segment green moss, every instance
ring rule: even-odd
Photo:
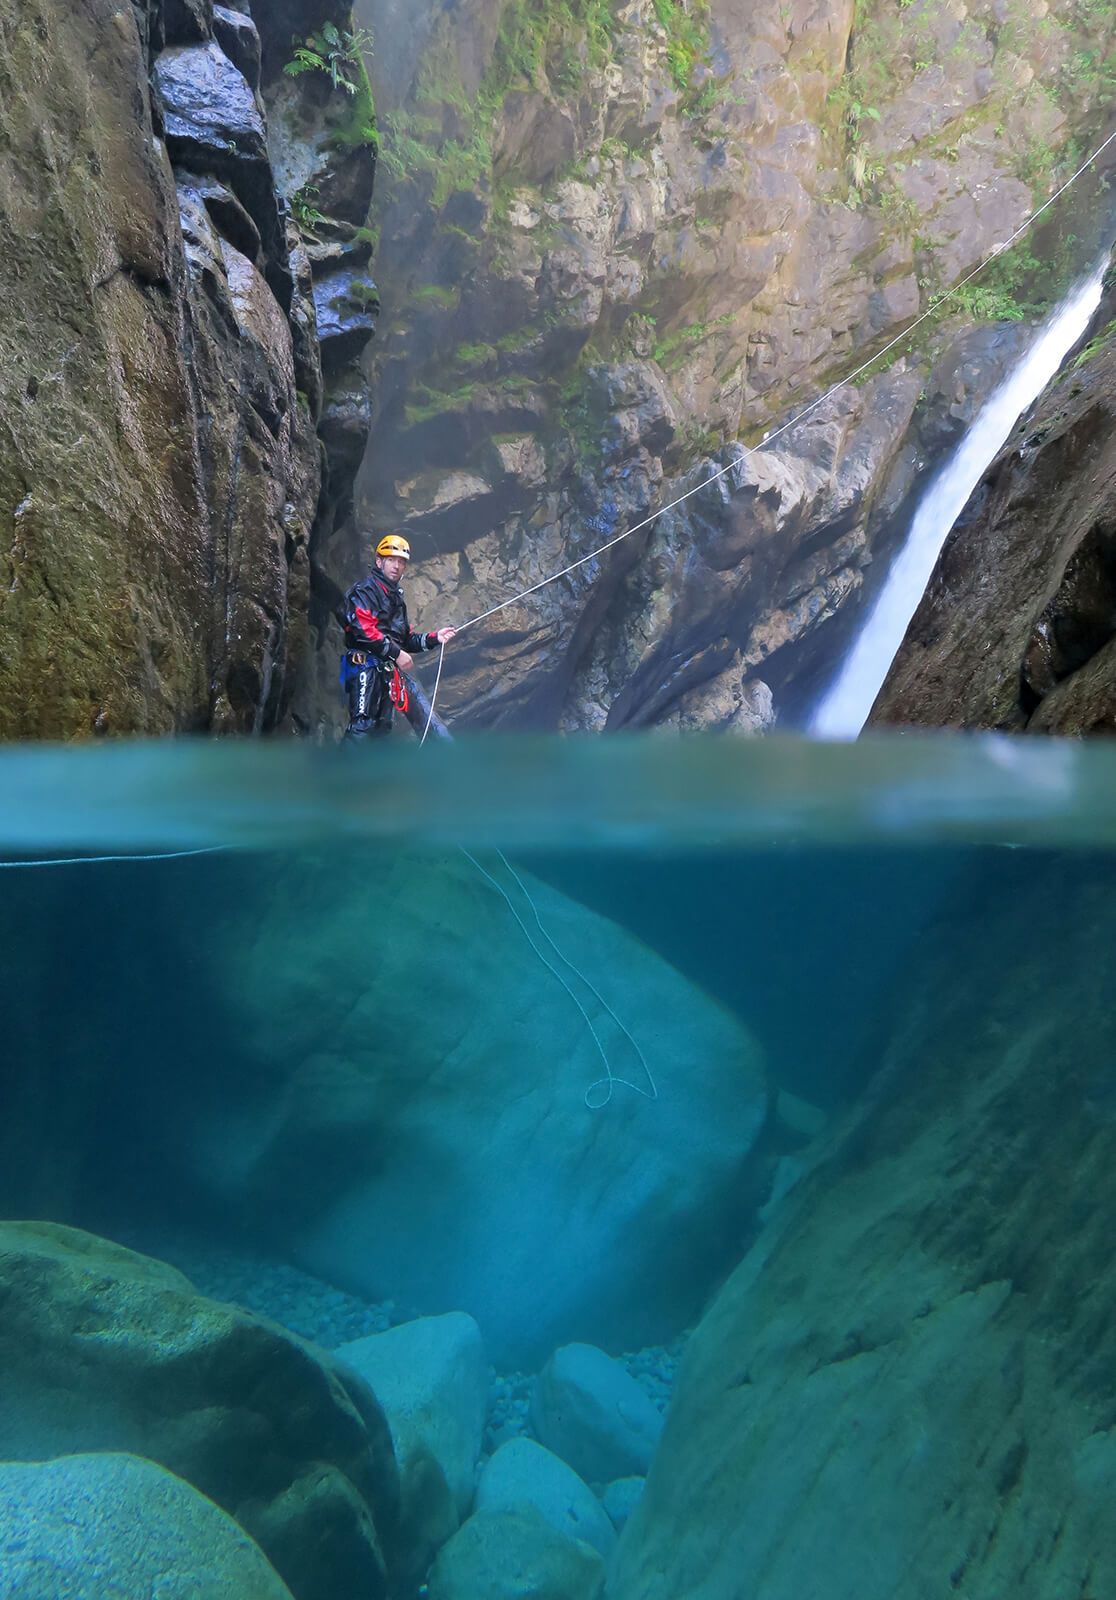
[[[1082,350],[1076,357],[1073,363],[1074,369],[1082,367],[1090,362],[1110,344],[1116,334],[1116,318],[1107,324]]]
[[[727,313],[711,323],[699,322],[684,326],[667,335],[656,344],[653,351],[653,359],[665,370],[676,370],[685,364],[696,348],[702,343],[718,328],[730,324],[734,320],[733,313]]]
[[[667,58],[672,78],[677,88],[684,91],[689,87],[695,67],[699,61],[707,57],[710,51],[709,12],[706,0],[653,0],[656,16],[667,36]]]
[[[414,303],[420,305],[434,305],[447,310],[456,310],[460,303],[460,289],[450,288],[435,284],[426,284],[414,291],[411,298]]]
[[[416,112],[395,114],[383,120],[381,158],[385,168],[397,181],[425,177],[432,186],[431,202],[440,209],[454,193],[491,187],[493,179],[493,135],[497,114],[513,89],[531,89],[561,94],[573,92],[588,68],[602,66],[611,53],[616,25],[613,0],[506,0],[489,67],[477,95],[468,94],[461,82],[454,52],[445,41],[434,40],[428,48],[416,87]],[[451,107],[464,131],[451,138],[443,134],[441,111]]]

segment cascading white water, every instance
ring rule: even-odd
[[[1003,445],[1020,415],[1031,405],[1057,372],[1068,352],[1084,333],[1101,297],[1104,265],[1077,287],[1045,325],[1012,373],[990,396],[950,460],[930,484],[915,513],[907,541],[899,553],[846,661],[816,710],[809,728],[813,736],[853,740],[863,727],[927,585],[948,534],[990,462]]]

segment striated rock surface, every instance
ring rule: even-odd
[[[1111,735],[1116,732],[1116,290],[1114,280],[1083,343],[995,460],[947,541],[930,584],[872,712],[872,723],[992,728],[1015,732]]]
[[[338,164],[321,87],[282,76],[293,38],[330,19],[348,23],[347,4],[300,0],[284,10],[196,1],[8,0],[0,6],[0,412],[0,522],[9,530],[0,549],[0,737],[215,729],[249,733],[287,725],[309,663],[310,554],[348,505],[353,469],[332,450],[325,425],[331,380],[325,382],[314,305],[315,265],[308,257],[268,144],[273,122],[297,116],[316,129],[324,160]],[[337,209],[350,234],[366,220],[374,157],[366,141],[339,162],[365,173]],[[343,347],[347,379],[371,328],[367,316]],[[348,270],[359,278],[370,249],[357,243]],[[274,118],[267,103],[280,85],[283,106]]]
[[[1108,1510],[1116,1455],[1110,1376],[1116,1353],[1116,1285],[1109,1267],[1116,1143],[1111,1063],[1116,1036],[1104,989],[1095,981],[1113,939],[1111,884],[1095,867],[1060,862],[1038,873],[1026,895],[986,903],[969,923],[946,922],[924,946],[882,1049],[881,1075],[869,1102],[841,1132],[718,1297],[692,1337],[643,1501],[623,1534],[609,1589],[615,1600],[733,1600],[755,1593],[767,1600],[917,1600],[942,1593],[992,1600],[1007,1594],[1104,1596],[1116,1583],[1116,1537]]]
[[[51,1224],[5,1223],[0,1228],[0,1460],[26,1461],[90,1451],[123,1452],[156,1461],[221,1506],[253,1537],[298,1600],[348,1600],[356,1592],[373,1599],[386,1593],[399,1486],[387,1425],[369,1390],[342,1380],[320,1353],[271,1323],[198,1296],[179,1272],[91,1235]]]
[[[73,1455],[44,1463],[0,1463],[0,1600],[101,1600],[109,1594],[116,1600],[263,1600],[292,1600],[290,1592],[242,1529],[195,1489],[149,1461],[125,1454]]]
[[[659,724],[760,730],[796,712],[822,649],[832,653],[871,584],[871,558],[888,547],[905,495],[935,457],[928,443],[943,422],[980,399],[998,376],[1004,351],[953,342],[966,318],[1020,314],[1013,295],[1033,270],[1016,257],[999,264],[992,295],[964,301],[949,328],[856,387],[844,387],[770,452],[733,465],[739,453],[902,331],[937,289],[957,279],[1026,217],[1071,134],[1092,126],[1103,86],[1080,65],[1103,59],[1106,21],[1089,11],[1055,19],[1012,0],[805,5],[576,0],[568,5],[479,0],[467,16],[442,0],[416,0],[403,20],[398,0],[359,0],[358,13],[377,33],[373,67],[382,132],[377,275],[388,316],[373,366],[375,422],[359,485],[360,520],[403,528],[424,564],[411,585],[418,613],[468,619],[593,549],[723,465],[727,476],[675,515],[465,637],[448,656],[442,704],[465,723],[597,729]],[[339,584],[364,558],[341,540],[334,549]],[[930,373],[944,366],[966,376],[949,396]]]

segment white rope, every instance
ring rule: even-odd
[[[538,959],[566,991],[584,1020],[605,1068],[605,1077],[595,1080],[585,1091],[583,1098],[588,1110],[600,1110],[609,1104],[617,1086],[626,1087],[648,1099],[658,1100],[657,1085],[642,1051],[629,1031],[592,983],[563,953],[543,925],[534,901],[502,851],[495,851],[526,899],[540,932],[560,961],[582,981],[630,1042],[638,1057],[650,1087],[646,1088],[614,1074],[606,1051],[589,1013],[571,986],[538,946],[507,892],[493,875],[464,847],[460,847],[462,853],[504,900]],[[605,1086],[604,1098],[594,1098],[594,1092]]]
[[[126,854],[0,862],[0,870],[22,870],[44,867],[67,867],[107,863],[164,861],[227,852],[231,846],[215,846],[172,852],[145,854]]]
[[[601,556],[616,545],[652,524],[740,466],[741,462],[762,450],[803,421],[836,393],[867,371],[939,310],[944,301],[955,296],[1019,239],[1099,158],[1116,139],[1116,129],[1092,153],[1071,176],[1004,241],[996,246],[982,262],[956,284],[935,298],[924,312],[860,366],[827,389],[808,406],[767,436],[754,448],[741,445],[730,462],[675,499],[589,553],[515,595],[455,627],[457,634],[516,604]],[[438,689],[436,683],[427,724],[428,730],[434,711]]]
[[[440,653],[436,677],[430,701],[426,724],[420,740],[420,747],[424,745],[434,717],[434,711],[441,679],[445,655],[445,644],[440,642]]]

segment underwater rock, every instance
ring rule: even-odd
[[[394,1536],[399,1486],[387,1423],[364,1386],[346,1386],[321,1353],[271,1323],[196,1295],[178,1271],[86,1233],[52,1224],[0,1224],[0,1387],[0,1460],[31,1461],[83,1451],[125,1452],[153,1459],[215,1501],[250,1533],[298,1600],[350,1600],[355,1592],[373,1599],[386,1593],[384,1543]]]
[[[430,1574],[427,1592],[429,1600],[599,1600],[604,1588],[605,1569],[600,1555],[589,1544],[562,1536],[534,1508],[522,1511],[484,1511],[471,1517],[440,1554]]]
[[[469,1513],[475,1490],[476,1465],[480,1455],[488,1400],[488,1370],[480,1331],[474,1319],[461,1312],[419,1319],[341,1346],[333,1353],[341,1366],[353,1370],[371,1386],[385,1413],[404,1475],[408,1457],[417,1447],[427,1450],[443,1471],[461,1519]]]
[[[662,1431],[663,1417],[638,1383],[621,1364],[596,1347],[574,1343],[556,1351],[537,1378],[531,1399],[531,1422],[538,1440],[589,1482],[600,1483],[646,1473]]]
[[[406,1576],[419,1585],[436,1553],[457,1529],[472,1507],[487,1410],[489,1378],[480,1332],[475,1321],[461,1312],[421,1319],[340,1346],[334,1354],[341,1370],[366,1381],[382,1406],[391,1431],[400,1471],[399,1559],[396,1581]]]
[[[271,1600],[292,1600],[290,1591],[241,1527],[195,1488],[149,1460],[121,1453],[96,1453],[34,1463],[0,1462],[0,1600],[146,1600]]]
[[[478,1512],[522,1511],[533,1507],[551,1526],[568,1539],[585,1541],[607,1560],[616,1544],[616,1534],[599,1500],[579,1476],[557,1456],[532,1440],[518,1437],[502,1445],[484,1466],[477,1488],[476,1507]]]
[[[1111,1220],[1116,1199],[1116,1124],[1097,1122],[1093,1085],[1112,1082],[1116,1023],[1107,986],[1097,981],[1111,949],[1111,884],[1092,859],[1077,870],[1063,858],[1010,897],[980,896],[978,913],[949,917],[920,943],[917,964],[892,1001],[890,1034],[876,1039],[881,1071],[855,1118],[761,1235],[688,1341],[666,1426],[642,1502],[622,1538],[611,1580],[613,1600],[668,1600],[699,1591],[705,1600],[796,1600],[815,1592],[830,1600],[914,1600],[953,1593],[974,1599],[1116,1593],[1116,1532],[1110,1502],[1116,1451],[1109,1423],[1116,1352],[1116,1279],[1111,1270]]]
[[[645,1487],[646,1479],[642,1476],[633,1476],[616,1480],[604,1487],[601,1498],[606,1512],[618,1532],[623,1530],[641,1500]]]
[[[782,1128],[804,1140],[811,1140],[824,1130],[829,1120],[827,1113],[820,1107],[784,1089],[780,1089],[775,1100],[775,1115]]]
[[[462,1308],[478,1320],[490,1356],[502,1370],[532,1367],[573,1338],[620,1350],[667,1342],[687,1326],[730,1261],[748,1191],[748,1160],[767,1115],[767,1090],[756,1047],[739,1022],[619,927],[532,878],[516,881],[498,856],[480,860],[492,883],[463,855],[411,858],[374,848],[354,854],[326,897],[315,858],[236,866],[238,887],[222,899],[196,971],[231,1010],[236,1036],[257,1064],[231,1084],[227,1073],[198,1071],[208,1049],[204,1018],[183,1016],[176,1040],[183,1063],[163,1079],[161,1103],[152,1108],[192,1187],[251,1218],[306,1270],[374,1300],[390,1297],[426,1314]],[[642,1048],[654,1078],[648,1079],[631,1042],[586,990],[586,1001],[616,1078],[609,1096],[605,1065],[573,999],[540,957],[494,883],[506,889],[521,918],[545,952],[549,935],[595,982]],[[408,1027],[384,1030],[405,994],[421,1005]],[[375,937],[389,906],[393,935]]]

